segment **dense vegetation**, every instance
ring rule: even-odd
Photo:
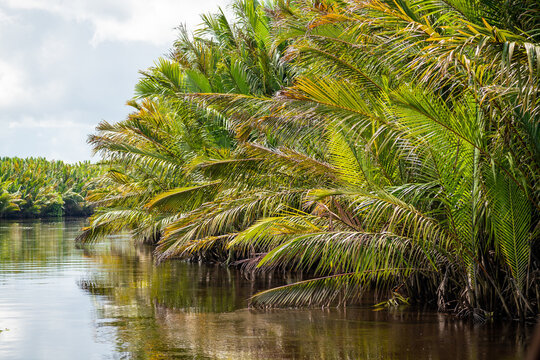
[[[89,141],[111,167],[88,198],[102,206],[79,239],[86,242],[128,228],[140,240],[155,243],[158,262],[178,257],[241,264],[250,271],[295,270],[308,275],[310,279],[257,294],[251,301],[258,306],[293,306],[353,303],[367,289],[374,289],[391,304],[407,301],[422,301],[463,316],[483,319],[493,316],[525,318],[539,313],[540,101],[538,97],[540,74],[540,14],[535,0],[490,1],[486,0],[380,0],[353,1],[311,0],[275,1],[262,5],[252,0],[237,0],[233,5],[235,19],[231,23],[222,12],[203,17],[203,25],[191,36],[182,28],[169,57],[158,60],[153,68],[143,72],[131,104],[135,110],[126,120],[113,124],[102,122]]]
[[[0,218],[26,218],[72,216],[88,216],[93,212],[90,205],[85,199],[88,190],[86,184],[90,182],[91,178],[96,177],[100,174],[99,168],[87,162],[82,162],[74,165],[66,164],[61,161],[49,161],[43,158],[29,158],[25,159],[2,157],[0,161]]]

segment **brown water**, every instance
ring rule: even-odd
[[[374,312],[371,307],[321,310],[289,310],[255,311],[246,309],[246,300],[253,292],[277,284],[269,278],[250,283],[238,271],[216,266],[207,266],[174,261],[156,267],[153,263],[150,249],[132,246],[127,236],[119,236],[87,249],[76,249],[73,240],[83,223],[79,221],[64,222],[0,222],[0,359],[315,359],[518,359],[523,357],[525,344],[531,329],[511,324],[477,326],[457,321],[440,314],[409,309]]]

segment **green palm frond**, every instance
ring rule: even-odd
[[[531,247],[530,229],[531,223],[531,209],[526,197],[517,186],[513,182],[506,178],[499,172],[493,171],[490,175],[492,183],[491,183],[489,195],[491,199],[492,209],[494,239],[496,248],[502,255],[511,272],[518,290],[523,291],[525,286],[527,274],[529,270]]]
[[[219,190],[220,182],[214,182],[212,183],[169,190],[161,193],[148,202],[145,206],[151,210],[158,209],[162,211],[177,212],[189,211],[198,207],[205,202],[213,199]]]

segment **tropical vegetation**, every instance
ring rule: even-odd
[[[43,158],[17,158],[1,157],[0,162],[0,218],[27,218],[73,216],[89,216],[92,212],[92,207],[85,199],[88,189],[87,185],[93,177],[98,176],[101,171],[98,166],[86,162],[82,162],[73,165],[64,163],[60,161],[49,161]]]
[[[157,60],[155,66],[141,73],[128,119],[115,123],[102,122],[88,140],[110,169],[96,181],[88,199],[101,207],[78,239],[87,242],[125,229],[131,230],[136,239],[154,244],[157,261],[185,258],[238,265],[251,272],[283,270],[300,272],[308,279],[262,292],[250,300],[253,306],[297,306],[342,305],[354,302],[368,289],[389,303],[420,302],[479,321],[490,317],[525,318],[539,314],[540,162],[540,14],[535,0],[297,0],[260,3],[254,0],[237,0],[232,4],[233,22],[221,12],[202,17],[203,23],[192,36],[183,28],[168,57]]]

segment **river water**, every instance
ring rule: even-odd
[[[249,281],[238,271],[217,266],[210,266],[174,261],[154,266],[150,248],[133,246],[127,236],[117,236],[82,250],[75,246],[74,239],[84,222],[79,220],[62,222],[0,222],[0,359],[26,360],[43,359],[283,359],[523,359],[525,344],[532,330],[513,324],[474,325],[454,320],[446,315],[410,309],[375,311],[370,306],[342,309],[326,309],[253,311],[246,308],[248,297],[255,292],[278,284],[270,278]]]

